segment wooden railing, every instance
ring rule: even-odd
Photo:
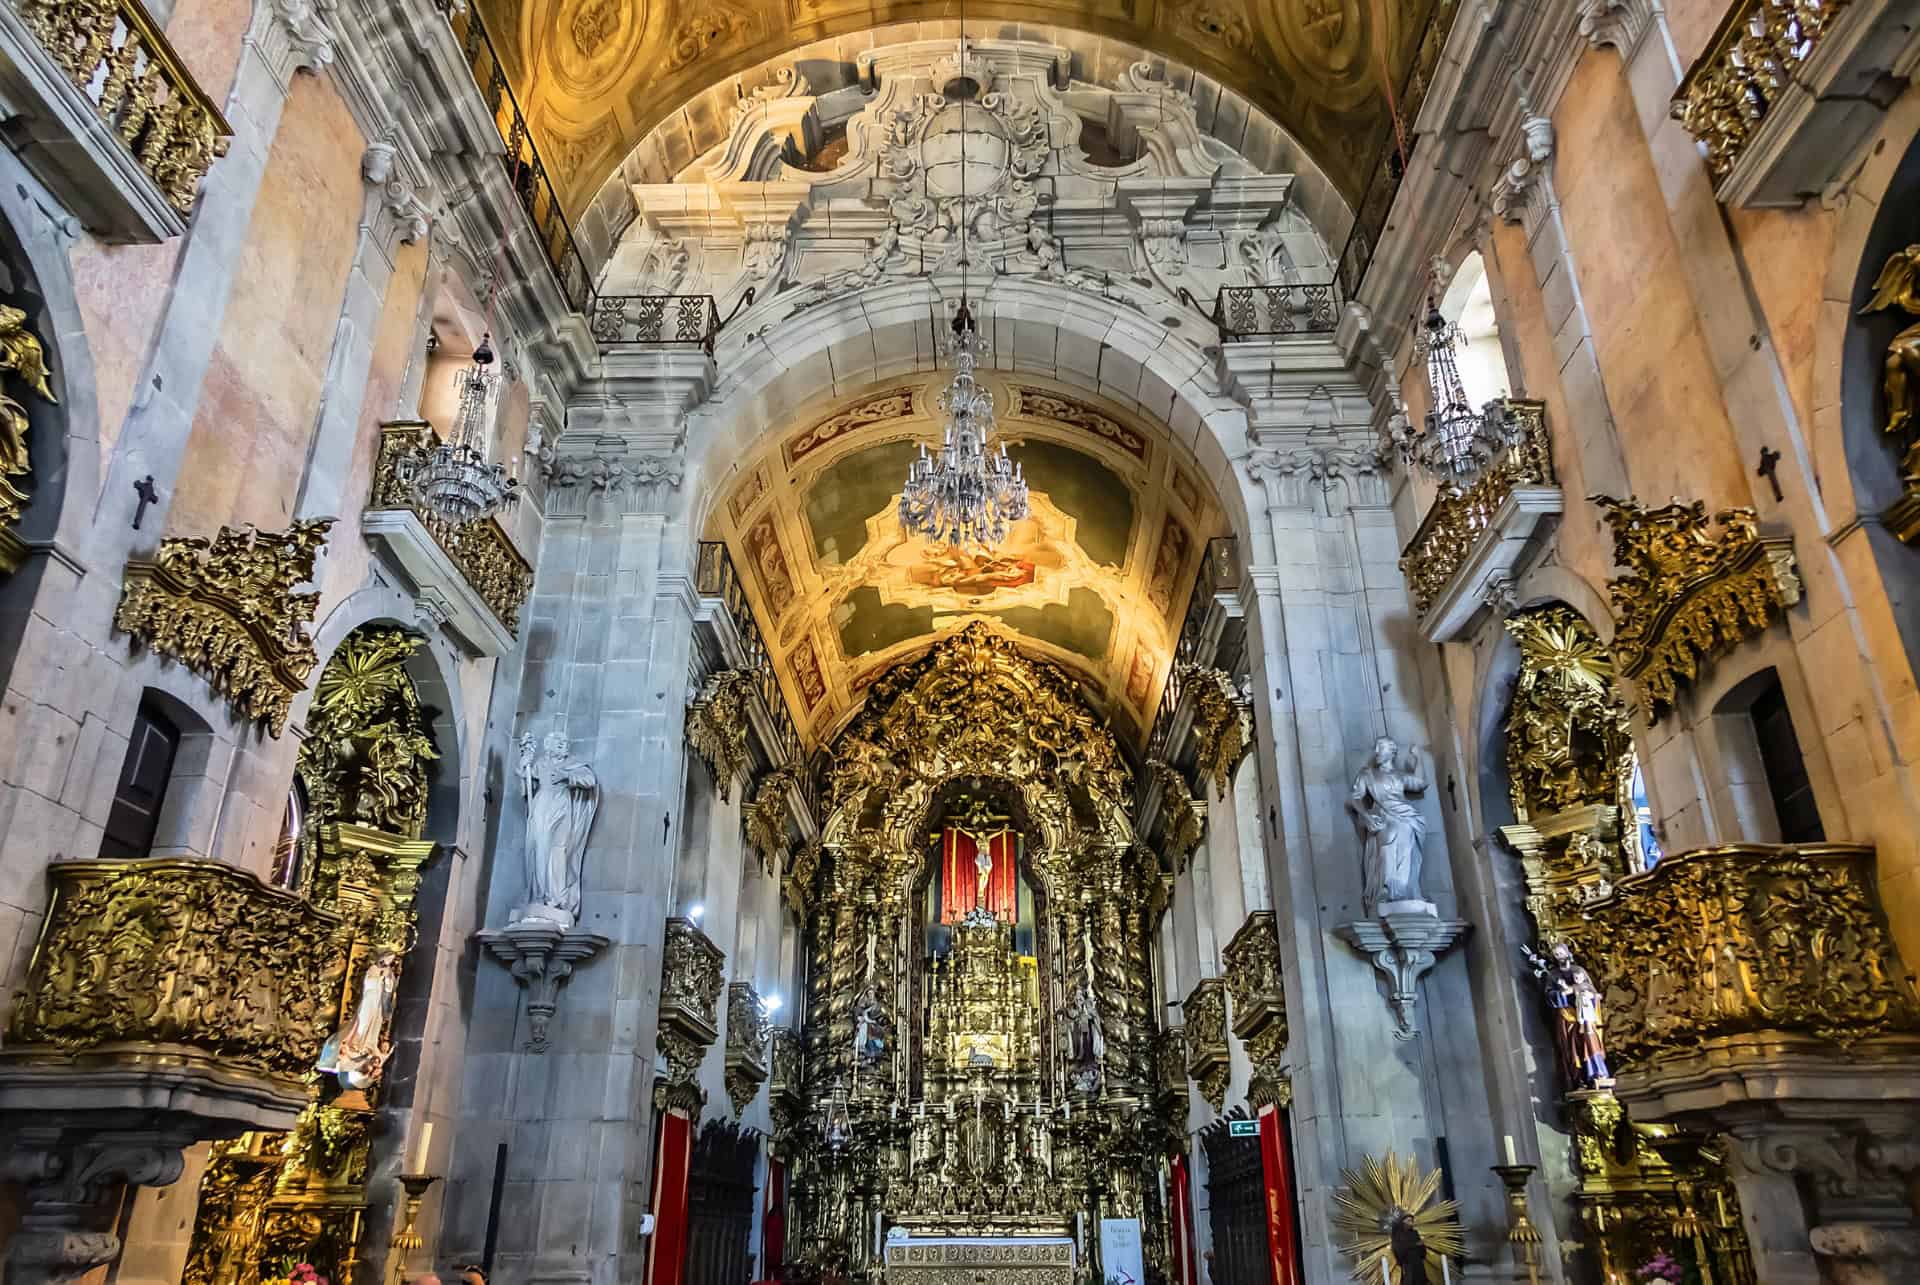
[[[183,217],[191,213],[201,183],[216,158],[226,154],[234,131],[137,0],[78,3],[74,0],[16,0],[18,11],[31,32],[163,194],[168,204]]]
[[[1716,183],[1730,172],[1766,118],[1777,96],[1814,56],[1824,38],[1848,6],[1848,0],[1734,0],[1705,52],[1689,71],[1672,100],[1672,115],[1705,147],[1706,163]]]

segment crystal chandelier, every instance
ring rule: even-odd
[[[488,461],[483,449],[489,424],[488,411],[496,383],[489,337],[485,334],[473,354],[472,364],[458,376],[459,400],[454,426],[447,440],[405,456],[397,463],[396,472],[402,484],[409,485],[421,504],[435,514],[461,526],[473,524],[519,501],[519,483],[502,464]]]
[[[923,444],[912,466],[899,502],[900,523],[907,533],[954,545],[994,545],[1005,539],[1010,524],[1028,516],[1028,491],[1020,466],[1009,459],[1003,443],[989,450],[987,443],[995,425],[992,393],[978,384],[974,371],[985,348],[964,297],[952,323],[956,372],[938,402],[946,422],[941,450],[931,456]]]
[[[1522,425],[1505,404],[1496,399],[1477,411],[1469,402],[1458,369],[1455,352],[1460,340],[1458,329],[1444,318],[1437,303],[1437,288],[1429,293],[1423,335],[1416,344],[1424,353],[1431,408],[1425,418],[1424,431],[1402,443],[1402,452],[1408,461],[1441,483],[1460,488],[1474,482],[1493,460],[1519,439]]]

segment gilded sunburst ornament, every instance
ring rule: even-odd
[[[1412,1157],[1404,1161],[1391,1151],[1384,1159],[1366,1156],[1362,1169],[1343,1172],[1343,1187],[1332,1194],[1336,1210],[1331,1221],[1340,1247],[1355,1263],[1354,1280],[1382,1285],[1399,1285],[1402,1275],[1392,1253],[1392,1230],[1402,1221],[1409,1221],[1425,1246],[1428,1279],[1437,1281],[1443,1278],[1442,1258],[1458,1258],[1463,1246],[1456,1200],[1435,1201],[1441,1177],[1438,1169],[1422,1173]]]

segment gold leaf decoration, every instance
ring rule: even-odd
[[[1521,647],[1522,665],[1510,707],[1507,752],[1510,789],[1517,818],[1522,821],[1589,805],[1619,805],[1624,773],[1631,774],[1633,756],[1629,711],[1615,695],[1613,659],[1587,621],[1569,607],[1555,605],[1507,617],[1505,628]]]
[[[1164,836],[1169,855],[1177,872],[1184,871],[1193,852],[1204,837],[1205,823],[1204,805],[1194,799],[1182,774],[1163,761],[1151,759],[1147,765],[1147,777],[1160,786],[1159,804],[1164,820]]]
[[[1189,1074],[1199,1087],[1202,1097],[1217,1112],[1223,1109],[1231,1071],[1226,1012],[1227,993],[1225,980],[1211,977],[1198,983],[1182,1005]]]
[[[1383,1159],[1367,1155],[1360,1170],[1344,1170],[1342,1187],[1333,1192],[1334,1211],[1331,1222],[1340,1250],[1355,1262],[1354,1280],[1382,1285],[1398,1285],[1402,1275],[1391,1248],[1392,1231],[1402,1222],[1410,1223],[1425,1246],[1427,1279],[1438,1282],[1445,1274],[1442,1259],[1459,1259],[1463,1248],[1461,1229],[1456,1217],[1457,1201],[1436,1199],[1442,1174],[1437,1169],[1421,1173],[1415,1160],[1391,1152]]]
[[[305,627],[314,619],[319,593],[294,593],[296,586],[310,581],[332,520],[295,521],[285,533],[223,527],[215,539],[179,538],[162,541],[155,560],[130,560],[113,627],[201,675],[246,717],[264,722],[274,737],[283,730],[293,697],[302,690],[318,659]]]
[[[1212,781],[1217,798],[1225,799],[1239,764],[1253,745],[1253,728],[1250,710],[1236,690],[1230,677],[1219,669],[1190,667],[1187,682],[1194,695],[1192,733],[1197,766],[1203,777]]]
[[[299,774],[307,789],[312,831],[326,822],[351,821],[409,839],[419,838],[426,824],[431,761],[439,758],[406,663],[425,643],[424,638],[395,629],[362,629],[344,640],[322,671],[310,709],[307,736],[299,751]]]
[[[688,708],[686,734],[689,745],[706,760],[716,776],[720,800],[728,801],[733,781],[747,768],[748,697],[753,687],[753,676],[742,670],[722,670],[712,674]]]
[[[1705,664],[1744,639],[1762,632],[1777,615],[1800,600],[1801,587],[1789,538],[1761,538],[1752,508],[1730,508],[1709,517],[1703,502],[1674,503],[1655,509],[1597,494],[1591,500],[1603,510],[1614,531],[1614,559],[1623,570],[1608,583],[1617,626],[1612,648],[1622,675],[1635,681],[1649,719],[1673,706],[1679,687],[1697,680]]]
[[[15,570],[22,552],[7,529],[20,520],[32,493],[15,481],[31,472],[30,425],[26,407],[12,397],[0,393],[0,571]],[[0,372],[10,373],[33,393],[49,403],[55,403],[41,341],[26,326],[26,312],[10,306],[0,304]]]
[[[785,764],[764,776],[747,810],[745,820],[749,843],[760,857],[764,869],[777,865],[785,851],[788,825],[788,792],[800,782],[802,772],[796,764]]]
[[[1502,455],[1466,490],[1447,489],[1437,498],[1406,547],[1399,564],[1418,610],[1424,613],[1444,592],[1509,496],[1519,487],[1557,486],[1542,402],[1514,399],[1502,403],[1522,426],[1521,440]]]

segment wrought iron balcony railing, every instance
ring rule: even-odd
[[[1649,872],[1624,878],[1613,892],[1561,920],[1561,930],[1604,996],[1607,1053],[1616,1075],[1652,1070],[1662,1059],[1709,1055],[1744,1037],[1762,1037],[1757,1045],[1850,1048],[1877,1037],[1920,1034],[1920,1001],[1891,935],[1876,889],[1874,849],[1864,844],[1734,844],[1669,856]]]
[[[64,860],[48,865],[51,898],[24,988],[12,1010],[5,1063],[133,1064],[204,1072],[231,1085],[250,1077],[286,1110],[295,1113],[309,1098],[305,1081],[338,1013],[350,928],[341,918],[232,866],[207,860]]]
[[[44,101],[36,109],[72,124],[91,112],[157,191],[180,222],[191,213],[201,184],[215,159],[226,154],[233,131],[215,103],[202,89],[138,0],[98,0],[94,3],[75,3],[71,0],[16,0],[13,11],[66,82],[61,92],[79,109],[76,117],[63,105]],[[148,216],[133,216],[142,240],[180,231],[181,223],[157,229]],[[39,148],[58,171],[73,169],[69,148]],[[98,214],[99,202],[82,198],[77,206]],[[88,137],[71,139],[84,152],[93,142]],[[45,99],[50,91],[43,84],[35,90]]]
[[[1848,6],[1848,0],[1734,0],[1708,48],[1680,84],[1672,103],[1672,115],[1705,147],[1706,163],[1717,185],[1729,175],[1783,93],[1815,53]]]
[[[595,342],[604,345],[629,344],[653,345],[696,344],[710,355],[722,324],[715,298],[709,294],[690,295],[598,295],[594,297],[590,326]],[[752,300],[750,290],[744,303]]]
[[[1223,287],[1216,297],[1214,319],[1226,342],[1255,340],[1295,334],[1329,334],[1337,327],[1339,296],[1337,285],[1330,283]]]
[[[424,421],[399,421],[384,424],[363,529],[393,545],[410,575],[424,589],[432,589],[458,613],[461,596],[477,598],[491,621],[462,618],[453,623],[478,646],[488,639],[470,635],[505,635],[505,643],[516,637],[519,614],[531,590],[534,572],[495,518],[461,526],[416,503],[412,490],[400,477],[398,463],[406,454],[431,447],[439,440],[432,424]],[[443,558],[468,591],[463,595],[441,564]]]
[[[1516,400],[1506,403],[1525,428],[1519,441],[1498,458],[1472,486],[1443,493],[1433,504],[1403,552],[1400,565],[1418,610],[1427,613],[1448,590],[1511,496],[1521,488],[1557,488],[1542,403]]]

